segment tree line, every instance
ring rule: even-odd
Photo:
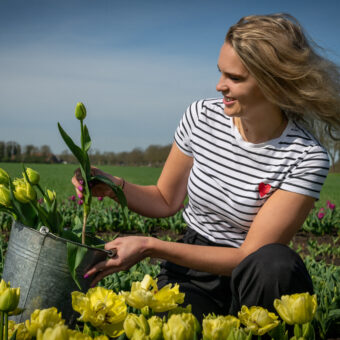
[[[117,153],[113,152],[101,152],[97,150],[90,150],[89,155],[91,163],[98,165],[114,165],[137,166],[162,166],[164,163],[170,151],[171,144],[163,146],[157,145],[150,145],[144,150],[140,148],[135,148],[129,152],[121,152]],[[22,147],[21,145],[13,141],[5,142],[0,140],[0,162],[14,162],[37,163],[77,163],[77,161],[74,157],[68,150],[64,150],[61,154],[53,154],[50,147],[47,145],[43,145],[39,147],[30,144]]]
[[[163,146],[157,145],[150,145],[144,150],[140,148],[135,148],[131,151],[127,152],[101,152],[97,150],[90,150],[89,155],[92,164],[100,165],[142,166],[154,166],[158,167],[163,165],[170,151],[171,144]],[[0,140],[0,162],[15,162],[38,163],[77,163],[77,161],[71,153],[67,149],[56,156],[48,145],[43,145],[39,147],[30,144],[23,147],[19,144],[13,141],[5,142]],[[327,149],[331,163],[331,171],[336,172],[340,172],[340,140],[335,140],[330,138],[328,133],[320,126],[316,125],[313,129],[314,134],[318,139]]]

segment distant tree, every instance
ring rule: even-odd
[[[5,142],[1,141],[0,142],[0,161],[3,161],[5,156]]]

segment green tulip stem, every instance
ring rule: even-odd
[[[7,340],[8,340],[8,312],[4,312],[4,327],[5,325],[4,334],[4,339]]]
[[[46,197],[47,196],[48,196],[41,187],[39,183],[35,185],[37,186],[37,187],[40,192],[43,196],[45,199]]]
[[[4,312],[1,311],[0,318],[0,327],[1,331],[0,336],[0,340],[3,340],[4,326]]]
[[[80,122],[81,128],[81,148],[83,152],[85,151],[85,147],[84,134],[83,120],[81,118]]]
[[[84,204],[83,209],[83,219],[82,236],[82,244],[85,244],[85,236],[87,220],[90,208],[88,204]]]

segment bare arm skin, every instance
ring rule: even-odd
[[[175,214],[180,208],[186,196],[186,187],[193,160],[181,152],[174,143],[172,148],[156,185],[144,186],[126,182],[124,186],[124,192],[127,199],[129,209],[144,216],[151,217],[166,217]],[[111,197],[113,200],[115,196],[112,190],[104,184],[98,183],[92,189],[93,196]],[[120,179],[104,172],[99,169],[93,168],[92,170],[94,174],[102,175],[108,177],[118,185],[122,184]],[[80,185],[76,176],[73,176],[72,181],[76,188]],[[80,194],[79,189],[76,193]]]
[[[97,273],[92,283],[94,285],[104,277],[112,273],[127,269],[146,257],[161,258],[194,269],[221,275],[231,275],[232,270],[248,255],[264,245],[271,243],[278,243],[287,244],[298,230],[314,205],[315,198],[281,190],[277,190],[267,201],[259,211],[251,226],[244,242],[240,248],[219,247],[191,245],[164,241],[150,237],[122,237],[106,244],[106,249],[117,249],[117,254],[114,258],[97,264],[87,272],[88,277]],[[178,147],[174,144],[164,168],[156,186],[149,186],[145,187],[127,183],[125,191],[130,209],[146,216],[169,216],[177,211],[186,194],[186,187],[192,163],[192,159],[181,152]]]

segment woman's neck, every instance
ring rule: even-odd
[[[237,128],[244,141],[249,142],[255,144],[261,143],[280,137],[287,125],[288,120],[285,114],[281,110],[279,114],[275,114],[271,116],[261,117],[263,118],[258,117],[253,120],[241,117],[234,117],[234,124]]]

